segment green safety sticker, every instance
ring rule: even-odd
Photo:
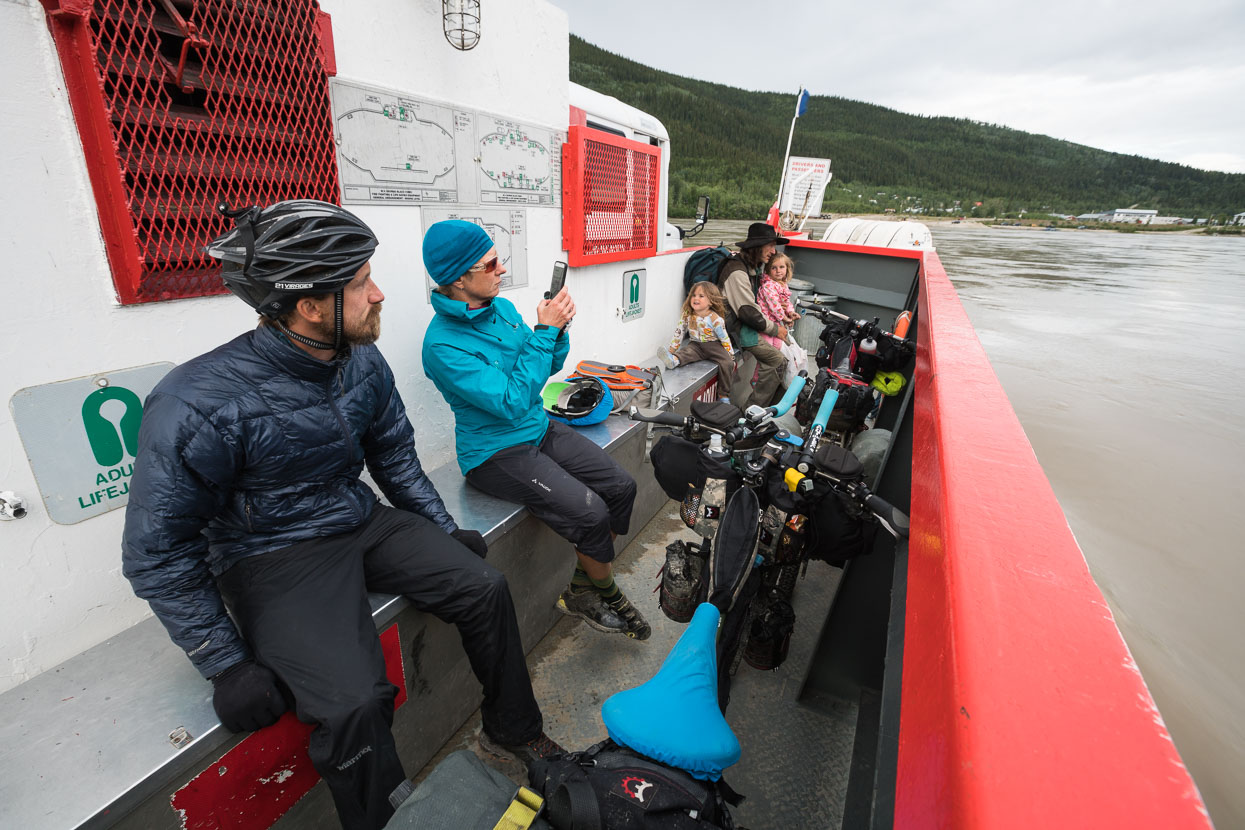
[[[145,397],[175,364],[164,362],[19,389],[12,397],[9,406],[49,517],[59,524],[73,524],[126,505],[133,471]]]
[[[626,322],[644,317],[645,310],[646,268],[624,272],[622,283],[622,303],[620,307],[620,314],[622,321]]]

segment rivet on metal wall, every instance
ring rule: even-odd
[[[443,16],[443,31],[448,42],[457,49],[464,51],[474,48],[479,43],[481,22],[480,0],[442,0]]]

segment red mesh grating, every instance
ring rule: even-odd
[[[58,46],[99,209],[101,226],[117,289],[123,304],[223,293],[218,266],[201,248],[232,225],[214,209],[222,200],[230,205],[265,204],[292,198],[311,198],[338,203],[339,194],[325,61],[333,53],[324,13],[310,0],[43,0]]]
[[[658,148],[585,127],[571,126],[563,152],[563,244],[567,251],[569,264],[579,265],[639,258],[656,254],[658,236],[659,152]]]

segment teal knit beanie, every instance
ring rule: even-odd
[[[456,219],[437,222],[430,227],[424,236],[422,252],[425,266],[432,279],[439,285],[447,285],[462,276],[486,253],[493,247],[493,242],[485,231],[478,225],[471,222]]]

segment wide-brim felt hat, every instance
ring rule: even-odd
[[[778,235],[772,226],[764,222],[755,222],[749,226],[747,239],[737,243],[739,249],[744,250],[760,247],[770,243],[778,245],[786,245],[790,240]]]

